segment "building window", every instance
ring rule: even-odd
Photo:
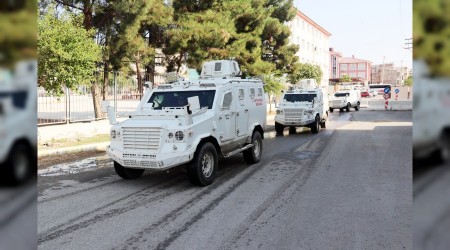
[[[350,66],[350,70],[356,70],[357,69],[356,64],[350,64],[349,68]]]
[[[364,72],[358,72],[358,77],[365,79],[366,77],[366,73]]]
[[[347,65],[349,64],[340,64],[340,69],[343,71],[347,71],[348,70],[348,66]]]
[[[341,79],[343,77],[349,74],[346,73],[341,73],[340,76]]]
[[[365,63],[358,63],[358,70],[365,70]]]
[[[355,77],[358,75],[354,72],[352,72],[348,75],[351,77]]]

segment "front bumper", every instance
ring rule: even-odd
[[[193,157],[193,153],[185,152],[176,153],[176,152],[164,154],[151,155],[147,154],[141,154],[133,152],[124,152],[119,149],[107,146],[106,151],[108,156],[112,159],[117,162],[121,165],[128,168],[143,169],[165,170],[171,168],[184,164],[190,161]]]
[[[275,116],[275,117],[274,121],[285,126],[307,126],[313,123],[314,121],[314,119],[313,118],[309,119],[301,118],[290,118],[286,119],[285,117],[279,116]]]

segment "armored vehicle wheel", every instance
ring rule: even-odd
[[[326,128],[326,120],[324,120],[324,121],[320,123],[321,128]]]
[[[311,129],[312,133],[318,133],[320,129],[320,120],[319,115],[316,115],[314,123],[311,125]]]
[[[329,108],[329,110],[332,114],[334,109],[333,108]]]
[[[257,163],[260,161],[263,147],[262,144],[262,138],[259,132],[255,130],[252,136],[252,142],[254,145],[254,147],[248,149],[243,152],[244,160],[245,160],[247,164],[252,164]]]
[[[360,104],[359,101],[355,107],[355,111],[359,111],[360,109]]]
[[[122,165],[114,161],[114,168],[116,172],[121,178],[126,179],[134,179],[138,178],[142,175],[145,170],[143,169],[135,169],[123,167]]]
[[[202,186],[206,186],[211,184],[214,180],[218,165],[218,157],[217,152],[213,144],[209,142],[207,142],[202,145],[200,145],[195,154],[193,160],[187,167],[188,177],[192,184]]]
[[[351,107],[351,105],[352,104],[348,103],[345,109],[346,109],[346,112],[349,112]]]
[[[344,109],[342,108],[340,108],[340,112],[343,112]]]
[[[440,154],[442,161],[446,163],[450,162],[450,135],[448,132],[441,135],[441,138],[439,142],[440,146]]]
[[[2,184],[13,185],[17,185],[23,183],[36,173],[36,169],[35,164],[36,160],[33,156],[34,154],[27,144],[20,143],[15,145],[14,145],[4,165],[0,166],[1,172],[1,180]]]
[[[278,135],[279,134],[283,134],[284,129],[284,125],[283,125],[279,123],[275,122],[275,129]]]
[[[296,127],[291,126],[290,128],[289,126],[289,133],[291,134],[295,134],[296,132]]]

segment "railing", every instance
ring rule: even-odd
[[[80,122],[87,121],[92,121],[105,118],[96,118],[94,111],[94,104],[91,87],[86,85],[80,85],[72,91],[65,87],[63,96],[55,96],[49,95],[43,87],[38,87],[38,125],[45,125]],[[105,78],[103,73],[98,75],[97,81],[101,83],[99,89],[101,93],[99,97],[102,100],[108,101],[116,107],[116,113],[118,117],[123,117],[133,112],[140,101],[140,94],[138,89],[137,76],[132,76],[119,72],[108,72],[108,76]],[[141,74],[142,84],[146,82],[151,82],[155,86],[165,83],[165,76],[161,75],[155,75],[151,78],[149,74]],[[108,79],[108,83],[102,92],[103,83],[105,79]]]

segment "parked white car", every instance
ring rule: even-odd
[[[285,127],[289,127],[291,132],[295,130],[296,127],[309,127],[313,133],[318,133],[321,128],[326,128],[326,121],[328,117],[328,103],[327,98],[328,96],[324,89],[318,88],[314,79],[306,79],[301,81],[298,87],[283,93],[281,100],[277,109],[277,113],[275,117],[275,129],[278,134],[282,134]]]
[[[113,124],[111,131],[111,142],[107,149],[107,153],[113,160],[116,173],[123,178],[127,179],[138,178],[147,169],[163,170],[186,164],[189,179],[193,184],[204,186],[213,183],[218,166],[218,158],[225,158],[242,152],[246,162],[252,164],[260,161],[262,154],[267,105],[262,81],[258,79],[242,79],[238,76],[240,72],[237,62],[230,60],[208,61],[203,65],[200,79],[195,81],[187,81],[179,79],[169,84],[161,85],[157,88],[146,92],[135,113],[127,120],[116,124],[112,113],[113,107],[108,108],[110,119]]]

